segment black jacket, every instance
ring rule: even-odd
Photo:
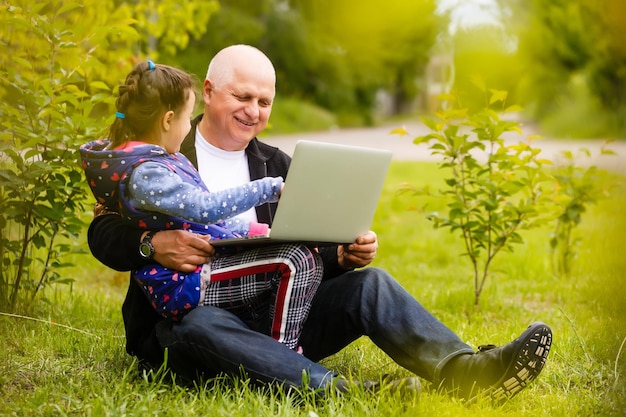
[[[95,217],[88,230],[88,241],[92,254],[104,264],[116,270],[123,271],[138,269],[147,263],[139,254],[138,247],[143,230],[133,228],[120,216],[113,214],[106,214]],[[128,353],[154,365],[160,364],[163,359],[163,352],[156,338],[155,325],[163,318],[155,312],[136,283],[131,278],[122,311],[126,335],[126,349]],[[266,144],[254,138],[246,148],[251,180],[258,179],[267,176],[280,176],[286,178],[291,158],[279,149]],[[339,275],[342,271],[338,264],[336,247],[321,248],[325,269],[324,279]],[[197,168],[197,157],[195,147],[195,137],[196,127],[202,115],[193,120],[191,129],[181,146],[181,150]],[[256,208],[258,222],[271,224],[277,207],[277,203],[269,203]]]

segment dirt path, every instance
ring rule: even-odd
[[[394,160],[402,161],[413,160],[425,161],[430,160],[435,161],[436,157],[432,156],[426,145],[416,145],[412,143],[414,137],[428,133],[428,129],[422,124],[418,122],[370,128],[345,129],[284,135],[265,135],[262,140],[279,148],[291,155],[298,140],[309,140],[385,149],[392,150]],[[626,174],[626,140],[614,141],[608,147],[618,154],[600,156],[600,148],[605,140],[568,140],[543,138],[534,142],[534,146],[542,149],[541,156],[554,162],[559,160],[562,151],[567,150],[577,153],[582,148],[587,148],[591,153],[591,158],[583,157],[577,159],[577,163],[581,165],[592,164],[610,170]],[[505,136],[506,140],[512,143],[524,140],[530,135],[536,133],[531,127],[523,128],[523,134],[512,133]],[[409,135],[404,137],[390,134],[391,129],[403,126],[408,130]]]

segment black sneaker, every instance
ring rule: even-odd
[[[497,402],[503,402],[513,397],[522,390],[539,375],[543,368],[547,359],[552,341],[552,331],[545,323],[537,322],[532,324],[518,338],[504,346],[498,347],[491,345],[480,346],[478,353],[458,356],[442,370],[442,380],[441,387],[453,394],[464,398],[471,399],[480,393],[486,393]]]

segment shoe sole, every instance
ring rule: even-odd
[[[490,393],[491,398],[498,402],[503,402],[513,397],[522,390],[540,374],[546,362],[550,349],[552,341],[552,331],[545,323],[532,323],[527,330],[517,340],[523,340],[523,345],[518,351],[509,367],[502,378],[494,385]]]

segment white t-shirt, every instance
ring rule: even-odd
[[[197,155],[198,169],[200,176],[210,191],[217,191],[242,185],[250,181],[250,177],[247,157],[244,150],[240,151],[226,151],[218,148],[208,143],[197,128],[196,133],[195,146]],[[257,221],[256,210],[253,208],[237,216],[241,220],[250,222]]]

